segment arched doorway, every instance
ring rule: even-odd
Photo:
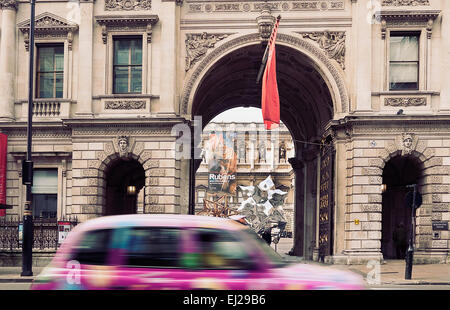
[[[145,171],[141,164],[137,160],[127,158],[125,159],[117,159],[111,163],[105,171],[106,191],[105,204],[103,207],[103,211],[104,215],[109,215],[130,214],[137,213],[138,194],[144,186],[145,182]]]
[[[385,166],[383,172],[383,182],[386,186],[386,190],[383,194],[382,205],[382,241],[381,246],[384,259],[404,259],[407,245],[410,236],[412,224],[411,211],[411,207],[406,205],[406,194],[412,189],[405,186],[420,183],[422,178],[422,166],[417,158],[410,156],[395,156],[388,161]]]
[[[277,76],[280,99],[280,118],[289,130],[294,143],[295,155],[288,160],[295,172],[295,211],[294,254],[311,258],[316,241],[315,223],[310,222],[316,220],[318,162],[320,155],[319,145],[326,126],[335,114],[334,100],[337,94],[331,92],[330,84],[316,62],[311,57],[292,46],[281,42],[277,47]],[[261,107],[261,85],[257,85],[255,81],[261,62],[265,46],[255,42],[252,44],[231,50],[209,66],[207,70],[200,79],[193,95],[191,108],[192,118],[196,116],[202,116],[202,126],[206,125],[216,116],[222,112],[237,107]]]

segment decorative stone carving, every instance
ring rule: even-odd
[[[409,155],[414,151],[414,145],[416,141],[415,136],[413,133],[403,133],[401,139],[401,144],[402,156]]]
[[[68,47],[70,51],[72,49],[73,33],[78,30],[78,25],[77,25],[51,13],[46,12],[39,15],[35,18],[35,39],[44,38],[62,38],[68,40]],[[29,38],[30,18],[18,24],[19,30],[23,33],[24,37],[24,41],[26,50],[29,51]]]
[[[345,71],[345,39],[346,37],[345,32],[338,32],[322,31],[324,32],[319,32],[301,33],[303,38],[307,38],[312,40],[318,43],[320,48],[326,53],[328,57],[337,61]]]
[[[141,109],[145,109],[146,107],[146,101],[144,100],[117,100],[113,101],[105,101],[105,109],[115,109],[113,110],[121,109],[126,110]]]
[[[0,9],[4,9],[2,10],[8,9],[12,9],[17,10],[18,6],[18,1],[16,0],[0,0]]]
[[[382,6],[428,6],[430,5],[429,0],[383,0],[382,2]]]
[[[384,102],[385,106],[401,107],[418,106],[426,106],[427,102],[426,98],[422,97],[421,98],[411,97],[402,97],[398,98],[385,98]]]
[[[117,142],[120,157],[124,157],[128,155],[129,149],[129,137],[125,136],[119,136],[118,139],[118,144]]]
[[[270,37],[272,32],[273,26],[275,23],[276,19],[275,17],[271,15],[270,5],[267,3],[265,3],[260,14],[256,19],[258,26],[259,31],[261,38],[263,41],[267,41]]]
[[[107,15],[105,16],[95,16],[97,23],[101,25],[102,35],[102,40],[105,45],[107,42],[108,32],[111,31],[129,32],[130,31],[139,31],[147,33],[147,42],[151,43],[152,27],[159,21],[159,17],[156,15],[143,15],[121,16]]]
[[[151,8],[151,0],[105,0],[105,11],[119,11],[123,10],[127,11],[138,10],[150,10]]]
[[[207,34],[205,31],[201,34],[186,34],[186,38],[185,42],[186,46],[186,65],[185,70],[188,71],[198,61],[207,53],[208,49],[213,48],[217,42],[227,37],[229,34]]]

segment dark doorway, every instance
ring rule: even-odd
[[[381,246],[384,259],[404,259],[411,230],[412,221],[411,216],[411,207],[406,205],[405,198],[408,191],[412,191],[405,185],[419,184],[422,176],[422,168],[418,160],[412,157],[396,156],[388,161],[383,171],[383,184],[386,184],[386,190],[383,194],[382,207],[382,241]]]
[[[119,159],[111,164],[109,168],[106,172],[106,196],[104,210],[104,215],[134,214],[137,210],[137,196],[140,190],[144,187],[145,181],[145,172],[141,164],[135,160],[131,159]]]

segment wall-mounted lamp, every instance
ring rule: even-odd
[[[387,185],[386,184],[382,184],[381,187],[382,194],[383,192],[384,194],[387,190]]]
[[[136,193],[136,187],[132,185],[128,185],[130,186],[127,186],[127,194],[130,195],[135,195]]]

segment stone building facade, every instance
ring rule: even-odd
[[[450,131],[450,53],[450,3],[446,0],[300,0],[291,1],[153,0],[139,1],[81,0],[41,2],[36,3],[35,64],[35,99],[33,105],[33,161],[36,169],[44,171],[35,188],[36,197],[53,199],[57,217],[74,214],[82,221],[98,216],[128,212],[161,213],[188,213],[193,205],[194,173],[200,162],[178,156],[180,139],[184,141],[183,154],[188,154],[190,135],[179,135],[195,126],[195,116],[202,116],[202,127],[222,111],[239,106],[260,106],[260,88],[255,81],[271,26],[278,15],[282,17],[277,38],[277,67],[282,119],[294,141],[295,154],[288,160],[295,174],[295,253],[332,262],[359,263],[393,257],[392,235],[400,214],[408,213],[406,205],[401,210],[402,192],[410,183],[418,184],[424,202],[416,213],[414,241],[416,248],[415,259],[419,261],[449,262],[450,237],[447,224],[450,220]],[[22,184],[21,161],[25,159],[29,43],[29,3],[13,0],[0,0],[0,130],[8,136],[7,203],[13,206],[6,216],[23,214],[25,190]],[[316,224],[311,230],[306,228],[307,214],[315,214]],[[49,177],[58,185],[49,189],[43,186]],[[136,195],[124,191],[131,185],[135,187]],[[408,226],[408,215],[401,216]]]

